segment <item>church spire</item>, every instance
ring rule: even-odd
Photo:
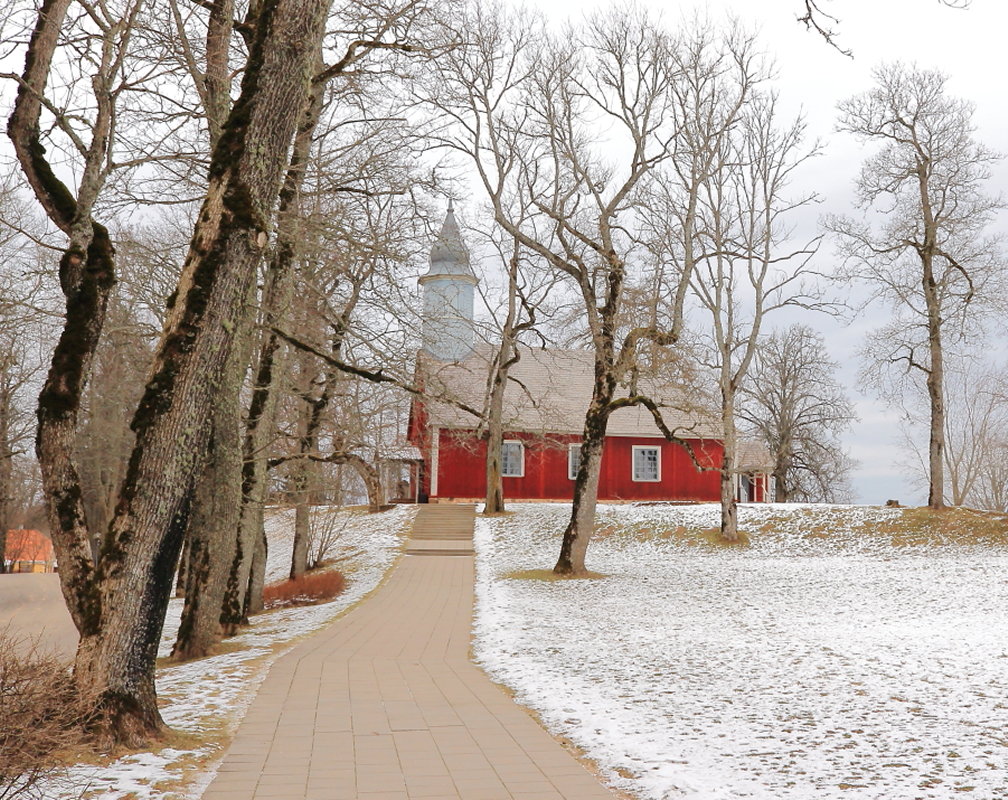
[[[426,277],[440,274],[444,274],[473,276],[469,263],[469,255],[462,239],[460,230],[454,215],[453,204],[449,199],[448,210],[437,238],[430,252],[430,259],[431,265]]]
[[[474,339],[474,288],[478,281],[470,266],[469,256],[454,215],[453,202],[449,200],[447,212],[439,234],[430,251],[430,268],[417,280],[423,288],[423,348],[437,359],[447,362],[461,361],[471,353]]]

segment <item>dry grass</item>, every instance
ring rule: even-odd
[[[723,548],[748,547],[750,543],[750,533],[740,529],[738,541],[732,542],[722,538],[719,528],[707,528],[689,527],[680,525],[668,528],[656,528],[642,524],[635,525],[603,525],[596,528],[595,537],[604,538],[615,536],[627,536],[640,541],[647,541],[657,539],[673,540],[680,544],[712,548]]]
[[[897,547],[930,545],[939,546],[951,545],[966,546],[1008,546],[1008,514],[982,511],[960,507],[935,510],[925,507],[906,509],[897,517],[866,528],[865,532],[890,537],[892,545]]]
[[[0,630],[0,800],[43,798],[43,783],[62,777],[66,753],[86,748],[87,738],[84,729],[90,707],[89,699],[79,692],[72,679],[68,663],[41,650],[36,641],[22,642],[5,630]]]
[[[694,543],[705,544],[711,547],[720,548],[735,548],[739,547],[744,548],[749,547],[751,543],[749,533],[741,529],[737,530],[738,539],[734,541],[730,541],[722,537],[720,528],[714,527],[699,530],[695,535],[700,540]]]
[[[312,605],[326,602],[335,598],[343,591],[346,585],[344,575],[337,571],[330,570],[307,573],[299,578],[266,586],[263,593],[264,607],[268,609],[285,606],[300,605]]]
[[[609,576],[603,574],[590,571],[581,574],[569,575],[559,575],[552,570],[544,569],[532,569],[528,570],[520,570],[509,572],[503,575],[504,579],[525,580],[533,580],[547,582],[558,582],[574,580],[593,580],[605,578]]]
[[[853,513],[849,523],[839,523],[843,529],[864,537],[887,537],[893,547],[948,546],[1008,546],[1008,514],[964,508],[948,508],[936,511],[926,507],[902,509],[889,519],[866,519]],[[673,540],[680,544],[712,548],[748,547],[753,539],[771,539],[780,532],[794,530],[796,519],[800,521],[802,538],[813,540],[829,540],[835,533],[839,524],[836,516],[824,517],[816,507],[798,508],[783,514],[771,512],[766,514],[752,533],[740,529],[738,542],[728,542],[721,537],[718,528],[678,527],[657,528],[644,524],[607,524],[598,526],[595,535],[599,537],[624,536],[643,541],[658,539]]]

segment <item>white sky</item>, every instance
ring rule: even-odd
[[[801,0],[709,0],[705,3],[641,0],[641,4],[660,13],[670,27],[700,11],[717,20],[729,14],[757,30],[763,47],[776,63],[783,110],[804,113],[809,123],[809,140],[819,139],[824,145],[824,155],[813,162],[804,174],[823,202],[799,228],[814,230],[822,213],[852,213],[852,185],[865,153],[856,141],[833,131],[837,102],[871,87],[871,70],[882,61],[900,60],[940,70],[949,76],[948,92],[974,102],[979,140],[998,152],[1008,153],[1008,88],[1005,84],[1005,34],[1008,29],[1008,2],[1004,0],[974,0],[968,10],[949,9],[936,0],[820,0],[820,6],[839,17],[839,45],[853,51],[853,59],[843,56],[795,20],[803,7]],[[856,320],[836,321],[818,315],[806,321],[826,335],[833,357],[842,364],[842,376],[863,420],[851,429],[846,442],[860,465],[853,478],[858,501],[877,503],[892,497],[911,504],[925,502],[925,491],[912,488],[903,478],[897,441],[898,415],[857,391],[858,352],[864,333],[885,320],[885,309],[874,309]],[[557,22],[607,4],[608,0],[552,0],[548,3],[534,3]],[[989,187],[990,193],[1008,195],[1008,163],[1000,164]],[[826,241],[819,256],[820,265],[827,271],[834,247]],[[1000,345],[993,359],[1002,362],[1006,356]],[[1002,216],[1001,230],[1008,229],[1008,217]]]

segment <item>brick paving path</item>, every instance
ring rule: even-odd
[[[204,800],[366,800],[602,800],[616,797],[469,661],[474,569],[471,540],[475,510],[470,506],[421,506],[405,555],[380,589],[359,606],[276,661],[238,730],[217,776],[204,795]]]

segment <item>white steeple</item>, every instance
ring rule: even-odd
[[[454,216],[453,205],[450,200],[447,213],[439,235],[430,252],[430,269],[418,281],[423,288],[423,324],[422,328],[423,350],[444,363],[464,360],[472,351],[474,336],[473,320],[474,288],[478,281],[470,268],[469,257]]]

